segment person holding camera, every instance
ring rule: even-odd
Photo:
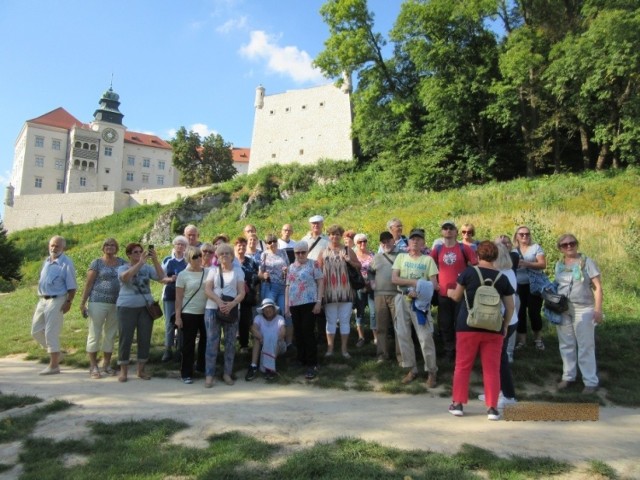
[[[111,359],[118,326],[116,314],[116,303],[120,288],[117,271],[120,266],[127,264],[125,260],[117,256],[119,246],[117,241],[113,238],[107,238],[102,245],[103,256],[92,261],[89,267],[84,288],[81,299],[80,310],[84,318],[88,318],[88,335],[86,349],[90,363],[90,379],[101,379],[101,374],[98,366],[97,353],[102,345],[103,357],[103,365],[102,370],[105,375],[112,376],[116,374],[115,370],[111,367]]]
[[[118,362],[120,366],[120,374],[118,378],[119,382],[126,382],[128,378],[128,366],[130,362],[130,352],[135,332],[137,339],[137,376],[141,379],[149,381],[150,377],[144,370],[149,357],[153,320],[147,309],[147,305],[153,302],[150,287],[150,279],[160,282],[166,277],[158,259],[155,250],[150,245],[146,253],[140,243],[128,243],[125,251],[129,262],[118,268],[118,277],[120,281],[120,289],[116,304],[119,329],[119,349]],[[153,262],[153,267],[147,264],[149,258]]]

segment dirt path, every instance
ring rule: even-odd
[[[263,440],[285,444],[293,448],[309,446],[319,441],[328,441],[341,436],[351,436],[393,447],[455,453],[464,442],[480,446],[502,455],[513,453],[562,459],[583,467],[589,460],[603,460],[627,478],[640,478],[640,409],[601,407],[598,422],[491,422],[487,420],[484,405],[478,400],[471,400],[462,418],[451,417],[447,411],[449,400],[438,396],[350,392],[315,388],[309,385],[269,385],[258,379],[250,383],[241,379],[232,387],[219,382],[211,389],[204,389],[202,380],[187,386],[178,380],[155,378],[147,382],[132,377],[129,382],[120,385],[115,378],[90,380],[86,371],[62,366],[62,374],[49,377],[37,376],[43,366],[14,357],[0,358],[0,392],[7,394],[35,395],[47,400],[57,398],[73,402],[77,407],[50,416],[37,428],[36,435],[57,439],[81,437],[88,434],[87,421],[115,422],[124,420],[148,418],[171,418],[188,423],[191,427],[179,433],[173,441],[205,447],[207,436],[233,430],[255,435]],[[7,458],[11,450],[0,445],[0,463],[15,463]]]

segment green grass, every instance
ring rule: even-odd
[[[26,480],[105,478],[150,479],[175,478],[213,478],[232,479],[255,478],[268,480],[285,478],[344,479],[376,479],[397,478],[428,479],[465,479],[498,478],[518,479],[550,477],[571,472],[576,468],[567,463],[544,457],[499,456],[484,449],[465,444],[453,456],[420,450],[402,450],[352,438],[343,438],[305,448],[299,448],[267,443],[237,432],[230,432],[209,437],[205,448],[176,444],[169,440],[188,425],[172,420],[147,420],[137,422],[131,421],[109,424],[98,422],[91,425],[91,437],[87,439],[58,441],[42,438],[34,438],[25,431],[22,451],[18,459],[24,468],[21,479]],[[615,471],[602,462],[592,462],[590,470],[614,479]],[[69,457],[82,460],[71,464],[64,463]],[[12,466],[2,465],[4,471]]]
[[[8,416],[0,420],[0,443],[7,442],[23,438],[31,433],[35,427],[37,423],[51,413],[54,413],[68,408],[72,405],[68,402],[59,400],[56,400],[41,407],[39,407],[28,413],[16,416]]]

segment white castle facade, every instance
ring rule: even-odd
[[[332,84],[265,96],[265,90],[261,85],[257,88],[254,102],[255,112],[249,167],[251,173],[268,164],[287,164],[291,163],[312,164],[322,159],[343,160],[351,160],[355,154],[351,136],[352,114],[350,95],[350,82],[346,81],[341,89]]]

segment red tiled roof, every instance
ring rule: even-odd
[[[32,123],[62,128],[69,130],[75,125],[79,126],[88,127],[85,124],[66,111],[63,107],[59,107],[43,115],[27,121],[27,123]]]
[[[167,142],[154,135],[152,135],[136,132],[130,131],[126,131],[124,142],[129,143],[157,148],[172,149],[171,145]]]
[[[233,147],[232,150],[232,158],[235,163],[249,163],[250,155],[250,148],[237,148]]]

